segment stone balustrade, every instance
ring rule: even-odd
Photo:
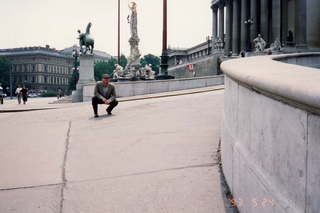
[[[119,82],[113,83],[116,89],[117,97],[127,97],[140,95],[153,94],[158,93],[175,91],[191,89],[206,87],[218,85],[223,85],[224,81],[224,75],[220,75],[218,76],[212,76],[189,78],[178,79],[164,80],[142,81],[137,81]],[[93,95],[94,91],[95,84],[88,84],[83,87],[83,101],[90,101]]]
[[[250,213],[263,212],[314,213],[319,212],[320,206],[320,98],[320,70],[312,67],[318,67],[320,59],[320,53],[299,54],[276,56],[261,56],[225,61],[221,67],[225,75],[225,107],[222,140],[222,156],[223,170],[228,184],[234,197],[233,201],[238,207],[241,212]]]

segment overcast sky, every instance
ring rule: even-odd
[[[0,38],[0,48],[11,48],[29,46],[44,46],[47,44],[57,49],[62,49],[77,43],[77,29],[84,31],[88,21],[92,22],[91,34],[95,39],[96,50],[105,51],[112,55],[117,55],[117,0],[1,0],[0,14],[1,18],[1,26],[2,30]],[[207,35],[211,35],[211,17],[210,4],[211,0],[168,0],[168,42],[170,46],[183,48],[192,46],[205,41]],[[161,53],[162,37],[162,0],[136,0],[138,7],[138,29],[140,40],[140,50],[143,55],[150,53],[158,55]],[[128,55],[130,50],[128,42],[130,33],[127,18],[129,11],[127,4],[131,1],[121,0],[121,29],[122,33],[121,42],[121,52]]]

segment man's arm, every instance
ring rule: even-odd
[[[116,93],[115,88],[116,87],[112,86],[111,96],[110,97],[109,102],[111,102],[115,100],[116,98]]]
[[[104,101],[105,99],[106,101],[105,97],[102,96],[99,92],[98,84],[96,84],[94,91],[94,96],[95,96]]]

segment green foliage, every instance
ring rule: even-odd
[[[142,58],[140,62],[141,66],[143,66],[143,67],[148,64],[151,64],[152,66],[152,71],[153,69],[156,73],[157,74],[159,73],[160,63],[160,58],[154,55],[150,54],[149,54],[147,55],[146,55]]]
[[[57,96],[57,92],[53,91],[49,91],[47,92],[42,94],[41,97],[56,97]]]
[[[69,80],[69,89],[70,91],[75,90],[76,90],[76,85],[79,79],[79,72],[80,71],[76,70],[72,73],[72,76]]]
[[[128,61],[125,55],[122,54],[120,57],[120,64],[119,62],[120,66],[122,66],[124,68],[127,66],[128,62]]]
[[[110,74],[108,75],[112,76],[113,71],[115,68],[115,64],[117,64],[117,60],[113,58],[106,62],[99,62],[95,64],[94,70],[95,80],[97,81],[101,80],[102,75],[105,74]]]
[[[6,87],[10,85],[10,75],[11,63],[8,59],[4,57],[0,57],[0,82],[4,88],[5,87]]]

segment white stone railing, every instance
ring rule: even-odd
[[[301,64],[311,66],[319,63],[320,53],[309,53],[305,54],[299,54],[275,56],[262,56],[231,60],[224,62],[221,67],[225,75],[225,101],[224,124],[222,138],[222,160],[224,173],[240,212],[250,213],[261,212],[295,212],[314,213],[319,212],[320,206],[320,98],[320,70],[313,68],[297,65]]]
[[[219,85],[223,85],[224,81],[224,75],[220,75],[218,76],[212,76],[202,77],[188,78],[178,79],[164,80],[142,81],[137,81],[119,82],[113,83],[116,88],[117,97],[127,97],[141,95],[152,94],[166,92],[199,88],[212,86]],[[94,91],[95,84],[89,84],[84,86],[83,91],[83,101],[90,101],[93,95]]]

